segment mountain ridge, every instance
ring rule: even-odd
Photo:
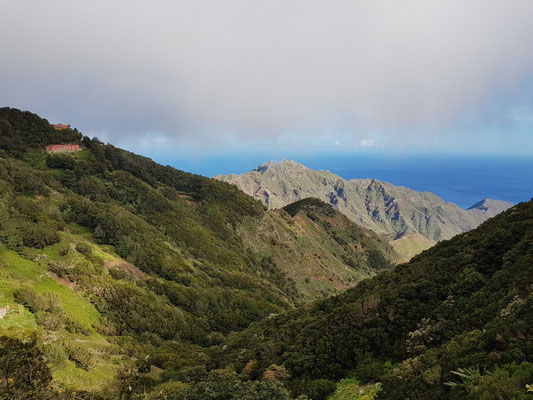
[[[466,211],[455,204],[447,202],[431,192],[422,192],[370,178],[347,180],[326,170],[313,170],[292,160],[284,160],[280,162],[267,161],[248,173],[240,174],[218,175],[214,178],[234,184],[246,193],[261,201],[269,208],[281,208],[290,203],[308,197],[315,197],[331,204],[353,221],[380,234],[388,236],[391,243],[397,247],[406,259],[440,240],[449,238],[456,234],[472,229],[488,218],[493,216],[511,206],[511,203],[489,199],[483,200]],[[402,244],[393,241],[403,238]]]

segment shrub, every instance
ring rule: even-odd
[[[0,397],[3,399],[34,399],[43,398],[40,394],[46,391],[48,385],[52,378],[41,351],[37,345],[37,339],[35,335],[23,339],[19,339],[6,336],[0,336],[0,372]]]
[[[61,366],[68,358],[67,354],[61,345],[57,343],[51,343],[51,344],[44,346],[43,350],[45,358],[49,364],[56,368]]]
[[[189,385],[178,381],[170,381],[164,383],[157,386],[147,395],[146,399],[149,400],[161,399],[172,400],[184,399],[189,388]]]
[[[68,332],[73,333],[81,334],[86,336],[90,335],[91,331],[78,322],[70,319],[67,319],[65,323],[65,328]]]
[[[44,327],[46,329],[52,331],[56,331],[60,330],[64,327],[63,318],[61,314],[57,314],[44,311],[40,311],[35,314],[35,319],[37,324]]]
[[[133,281],[134,279],[132,274],[126,271],[118,270],[120,269],[111,268],[110,270],[109,268],[109,273],[113,279],[120,280],[122,280]]]
[[[60,169],[73,169],[75,164],[74,160],[71,156],[62,154],[52,154],[47,156],[46,160],[46,164],[49,168]]]
[[[263,380],[270,381],[281,381],[286,380],[290,378],[290,375],[286,368],[283,365],[279,366],[281,365],[271,364],[266,370],[263,375]]]
[[[40,295],[30,286],[23,286],[15,291],[14,296],[16,301],[28,307],[33,313],[43,310],[43,306]]]
[[[359,362],[354,372],[362,383],[377,382],[381,381],[386,371],[384,364],[380,361],[372,358],[368,358]]]
[[[77,249],[75,250],[87,257],[89,257],[92,253],[92,247],[85,243],[78,243],[75,248]]]
[[[78,367],[87,370],[89,369],[93,362],[93,356],[88,349],[80,344],[74,343],[67,343],[66,349],[69,359],[75,362]]]
[[[336,388],[335,383],[329,380],[323,379],[317,379],[315,380],[300,380],[292,381],[290,384],[293,394],[293,396],[300,395],[306,396],[311,399],[316,400],[326,400],[330,394],[334,392]]]

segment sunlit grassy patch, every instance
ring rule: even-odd
[[[380,385],[372,384],[365,384],[367,385],[360,384],[357,378],[352,377],[344,379],[337,383],[337,387],[335,391],[327,400],[373,400],[376,396],[380,389]]]
[[[0,268],[12,278],[20,280],[38,280],[43,274],[43,269],[33,262],[25,259],[15,252],[10,250],[6,250],[4,246],[0,245]]]
[[[67,387],[79,390],[93,391],[98,392],[108,387],[113,386],[116,382],[117,373],[119,366],[117,365],[101,362],[93,366],[86,370],[76,367],[75,363],[71,361],[67,361],[64,366],[64,367],[53,372],[53,378],[58,382],[63,384]]]
[[[50,292],[56,294],[59,298],[67,315],[72,319],[80,323],[85,327],[92,330],[92,325],[99,320],[100,314],[92,304],[80,294],[60,284],[48,276],[47,272],[44,266],[32,261],[24,259],[20,255],[13,251],[3,249],[0,255],[0,268],[3,276],[9,277],[9,281],[0,280],[0,287],[5,292],[5,296],[12,299],[14,291],[23,284],[31,284],[38,293]],[[43,251],[46,254],[55,255],[57,250],[51,246]]]
[[[65,313],[72,319],[80,323],[86,328],[91,329],[94,323],[98,322],[100,315],[94,306],[90,303],[80,294],[62,285],[50,278],[47,277],[34,284],[35,290],[39,293],[49,292],[54,293],[58,296],[62,303]]]

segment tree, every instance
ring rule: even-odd
[[[39,394],[46,392],[46,389],[52,378],[41,351],[38,347],[36,335],[33,334],[28,337],[21,339],[5,336],[0,336],[0,347],[2,350],[0,353],[0,399],[19,400],[40,398]]]

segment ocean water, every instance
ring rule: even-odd
[[[341,157],[337,159],[309,160],[308,164],[309,168],[315,168],[316,164],[330,164],[330,168],[324,168],[346,179],[373,178],[399,185],[405,186],[415,190],[432,192],[447,201],[455,203],[464,208],[468,208],[477,202],[485,198],[509,201],[513,203],[530,200],[533,196],[533,157],[461,156],[385,156],[361,156]]]
[[[171,165],[182,170],[212,177],[217,174],[242,173],[252,170],[264,161],[290,158],[314,169],[328,170],[346,179],[373,178],[421,191],[429,191],[449,202],[453,202],[466,209],[484,198],[510,201],[514,203],[530,200],[533,196],[533,157],[518,156],[442,155],[406,155],[373,153],[369,154],[318,154],[308,155],[251,153],[195,157],[160,157],[151,155],[156,161]]]

